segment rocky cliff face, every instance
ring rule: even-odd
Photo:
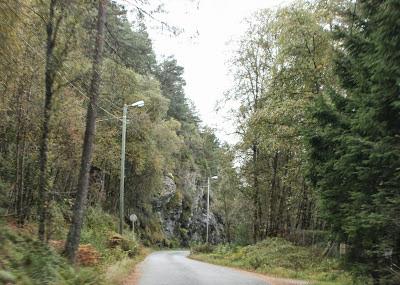
[[[207,210],[206,191],[202,191],[202,188],[196,185],[196,175],[188,175],[182,184],[182,189],[177,189],[177,186],[172,176],[164,176],[164,186],[162,190],[156,198],[154,202],[154,207],[159,217],[165,237],[171,241],[178,241],[182,246],[187,246],[192,242],[204,242],[206,234]],[[223,241],[223,225],[222,220],[217,214],[210,211],[209,228],[209,242],[216,243]],[[211,204],[213,196],[211,192],[210,199]]]
[[[204,242],[206,239],[207,210],[207,194],[205,190],[202,194],[200,190],[198,195],[195,196],[192,211],[193,214],[190,226],[190,236],[192,241],[199,242]],[[214,213],[210,208],[209,221],[209,242],[214,243],[223,242],[223,222],[220,216],[216,213]],[[210,193],[210,205],[213,201],[212,196]]]

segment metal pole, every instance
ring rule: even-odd
[[[121,157],[120,178],[120,189],[119,210],[119,214],[120,218],[119,225],[119,234],[123,235],[123,230],[124,208],[124,189],[125,167],[125,154],[126,132],[126,123],[127,109],[128,107],[125,103],[123,110],[123,115],[122,136]]]
[[[210,199],[209,201],[210,195],[210,177],[208,177],[207,190],[207,213],[206,230],[206,243],[208,243],[209,239],[209,209]]]

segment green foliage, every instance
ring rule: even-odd
[[[66,218],[69,218],[71,215],[70,205],[69,200],[64,200],[64,201],[57,203],[53,200],[50,204],[48,215],[49,215],[49,226],[48,224],[49,230],[48,237],[49,239],[60,240],[64,239],[67,234],[67,227]]]
[[[30,230],[18,229],[13,229],[2,222],[0,224],[0,281],[13,279],[18,284],[29,285],[38,284],[61,285],[102,284],[116,284],[112,282],[118,278],[111,276],[107,266],[114,263],[120,265],[120,279],[127,275],[137,262],[143,259],[144,253],[140,250],[138,242],[130,233],[121,237],[121,244],[111,249],[109,242],[112,235],[115,235],[116,218],[104,212],[99,208],[89,208],[82,234],[82,244],[89,243],[96,248],[100,255],[100,264],[94,267],[76,267],[72,266],[58,253],[52,248],[33,239]],[[65,223],[59,221],[65,227]]]
[[[10,188],[10,186],[9,184],[5,182],[0,179],[0,215],[4,215],[6,212],[7,207],[9,202],[7,198],[7,192],[4,190]]]
[[[133,258],[125,258],[112,264],[105,270],[104,279],[106,284],[111,284],[109,285],[118,284],[122,284],[125,280],[126,282],[126,276],[127,276],[132,272],[132,268],[135,268],[136,265],[143,260],[146,255],[149,254],[145,251],[142,251],[137,255]]]
[[[399,41],[393,38],[393,31],[399,28],[399,5],[394,1],[359,1],[346,16],[351,25],[340,25],[336,34],[343,45],[337,52],[336,72],[341,82],[341,88],[331,90],[318,99],[310,110],[311,122],[306,132],[309,145],[309,175],[320,195],[324,214],[338,240],[350,244],[350,250],[345,260],[349,268],[359,275],[368,274],[373,277],[375,284],[396,284],[394,271],[389,268],[399,265],[400,226],[397,222],[400,198],[398,190],[400,183],[399,167],[400,157],[398,137],[400,133],[399,108]],[[385,252],[391,251],[394,255],[385,257]]]
[[[86,284],[103,284],[102,279],[95,268],[86,268],[78,269],[73,267],[62,257],[46,245],[32,239],[28,233],[11,230],[4,225],[0,225],[0,251],[1,267],[0,280],[5,281],[6,278],[9,281],[15,280],[17,284],[25,285],[46,284],[52,285],[65,284],[75,285]]]
[[[84,268],[76,269],[72,267],[68,267],[58,272],[59,277],[58,278],[59,280],[51,284],[54,285],[80,285],[85,284],[89,285],[102,284],[106,284],[103,279],[96,270],[89,268]]]
[[[0,281],[6,283],[15,283],[16,281],[16,277],[11,273],[7,271],[0,270]]]
[[[180,206],[182,203],[182,199],[183,199],[182,195],[178,190],[174,195],[169,201],[166,205],[166,208],[170,210],[173,210]]]
[[[350,244],[345,263],[360,275],[372,274],[377,284],[398,284],[400,226],[398,222],[400,199],[398,194],[399,176],[399,77],[399,6],[397,1],[357,1],[316,1],[301,1],[273,10],[260,10],[247,20],[248,27],[232,59],[235,84],[228,97],[238,101],[240,106],[235,114],[240,141],[234,148],[221,147],[213,129],[200,126],[199,118],[184,91],[184,70],[172,56],[157,63],[143,20],[140,16],[131,23],[124,8],[113,1],[109,2],[106,32],[106,49],[103,69],[93,167],[90,179],[89,209],[82,235],[82,243],[92,243],[103,256],[102,265],[138,254],[138,244],[132,237],[124,236],[121,245],[114,249],[108,248],[108,238],[115,233],[118,192],[121,130],[119,119],[123,105],[144,99],[146,108],[128,110],[125,207],[127,213],[136,213],[138,235],[147,245],[174,246],[188,243],[194,188],[211,174],[221,177],[215,184],[212,207],[223,218],[227,240],[247,244],[271,236],[294,236],[331,228],[336,240]],[[47,1],[28,1],[23,5],[11,0],[1,0],[0,55],[0,214],[12,215],[21,225],[36,218],[38,153],[42,122],[44,85],[44,55],[46,28],[41,17],[48,15]],[[55,17],[63,15],[59,23],[54,57],[58,72],[54,78],[54,94],[50,125],[48,157],[49,215],[47,237],[61,239],[65,236],[65,222],[69,217],[77,179],[91,66],[90,60],[93,47],[96,4],[92,1],[56,1]],[[0,278],[23,280],[47,284],[66,281],[77,284],[95,280],[90,269],[78,273],[50,249],[21,235],[7,231],[0,234],[1,254],[8,260],[0,265]],[[263,243],[247,247],[220,247],[215,250],[207,245],[198,245],[196,251],[231,256],[238,266],[301,277],[300,269],[312,276],[311,267],[319,268],[315,280],[334,280],[338,275],[327,268],[338,269],[336,260],[324,260],[315,253],[280,240],[269,239]],[[172,174],[178,190],[166,207],[170,210],[183,207],[176,238],[166,240],[159,217],[153,206],[155,196],[162,189],[164,176]],[[306,171],[311,184],[305,182]],[[340,10],[351,7],[345,14]],[[20,270],[26,263],[26,272]]]
[[[191,245],[190,250],[192,254],[207,253],[212,253],[215,247],[209,243],[199,243],[201,244],[197,244]]]
[[[235,241],[237,242],[244,237],[240,232],[240,226],[244,224],[239,224],[235,221],[241,220],[242,209],[241,206],[241,200],[243,197],[240,192],[240,185],[239,176],[237,170],[234,166],[234,153],[233,149],[227,145],[223,145],[221,149],[217,152],[217,157],[219,169],[218,173],[219,177],[217,182],[214,185],[215,193],[213,206],[222,217],[224,223],[225,237],[227,242]],[[245,237],[246,242],[251,239],[249,238]]]
[[[129,68],[140,74],[149,74],[155,69],[156,61],[151,41],[141,18],[131,24],[127,16],[127,11],[114,2],[110,2],[108,9],[110,10],[107,22],[106,37],[108,42],[113,43],[106,45],[107,55],[120,64]]]
[[[162,94],[170,100],[170,107],[167,115],[181,122],[190,123],[196,122],[192,112],[190,109],[186,98],[183,89],[186,84],[183,76],[184,68],[178,65],[176,59],[170,57],[165,59],[159,66],[156,74],[161,85]]]
[[[89,243],[96,247],[100,251],[106,250],[108,247],[108,240],[116,229],[117,225],[117,219],[106,213],[98,207],[96,208],[88,208],[87,212],[82,233],[81,242],[84,243]]]
[[[319,97],[322,89],[326,86],[335,86],[337,81],[333,71],[333,51],[335,43],[331,31],[332,23],[340,20],[335,7],[342,1],[297,1],[285,7],[260,10],[246,20],[247,29],[238,44],[238,48],[232,58],[232,68],[236,79],[233,88],[228,94],[228,99],[237,101],[240,105],[234,116],[240,140],[235,149],[240,160],[239,176],[244,185],[236,195],[244,202],[234,206],[242,213],[251,213],[251,221],[248,215],[238,215],[237,237],[241,239],[241,243],[255,242],[266,237],[287,235],[300,230],[311,230],[321,225],[316,196],[305,180],[305,153],[307,147],[303,140],[302,130],[307,121],[306,111],[313,99]]]
[[[107,265],[121,260],[125,258],[136,256],[139,252],[139,245],[137,240],[133,237],[131,233],[127,232],[121,238],[121,244],[114,248],[110,247],[110,240],[114,234],[115,236],[118,221],[117,221],[116,217],[104,212],[101,208],[97,207],[88,209],[82,232],[81,239],[81,244],[92,244],[101,255],[101,263]]]
[[[98,99],[95,147],[90,175],[88,208],[80,243],[93,245],[101,256],[99,273],[110,263],[123,263],[128,259],[140,255],[138,241],[129,235],[123,236],[121,244],[115,248],[109,248],[108,240],[115,232],[117,222],[115,216],[118,210],[121,132],[120,119],[123,105],[144,99],[145,108],[129,108],[127,125],[125,208],[127,214],[136,213],[139,219],[135,229],[145,244],[176,247],[190,240],[188,226],[191,217],[193,185],[218,170],[219,143],[212,129],[200,128],[199,119],[184,92],[183,68],[171,57],[157,64],[152,44],[142,18],[128,19],[127,11],[114,1],[107,1],[104,61],[101,72],[101,93]],[[49,1],[27,1],[20,3],[10,0],[0,2],[1,25],[0,30],[0,139],[0,215],[7,214],[21,226],[34,224],[37,218],[36,207],[38,200],[38,190],[39,146],[43,124],[44,78],[47,28],[45,23],[49,18]],[[51,64],[54,68],[52,105],[50,112],[47,170],[45,174],[49,202],[44,209],[48,209],[46,239],[65,240],[67,226],[71,219],[72,200],[75,196],[90,81],[91,64],[95,35],[97,5],[95,1],[51,1],[55,3],[54,40],[55,49]],[[4,248],[12,251],[13,267],[5,267],[1,278],[15,278],[36,284],[90,284],[98,282],[99,274],[93,277],[93,270],[70,268],[54,250],[32,241],[8,242]],[[167,207],[172,209],[182,204],[183,210],[176,238],[166,240],[158,214],[153,209],[153,197],[163,188],[163,177],[171,173],[176,179],[178,191]]]
[[[236,267],[266,274],[272,276],[292,278],[314,281],[314,284],[335,284],[339,285],[362,284],[369,284],[367,280],[352,281],[349,274],[339,269],[339,260],[323,257],[319,250],[311,248],[296,246],[289,242],[279,238],[270,238],[254,245],[244,247],[233,244],[220,245],[212,249],[207,248],[207,251],[191,250],[194,258],[218,264]]]

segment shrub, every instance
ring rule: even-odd
[[[202,244],[193,245],[191,248],[191,253],[195,254],[198,253],[209,253],[213,252],[214,248],[215,247],[208,243],[200,243]]]
[[[101,254],[103,263],[110,264],[128,257],[132,257],[138,254],[138,249],[139,245],[135,238],[134,238],[130,232],[122,236],[115,233],[114,229],[116,228],[117,222],[116,218],[105,212],[99,208],[89,208],[86,217],[82,233],[81,243],[91,243]],[[110,246],[110,240],[114,237],[119,237],[116,246]]]
[[[128,254],[129,257],[132,257],[138,254],[139,250],[139,245],[137,241],[131,236],[124,236],[124,237],[121,244],[121,249]]]
[[[61,256],[48,246],[32,239],[31,237],[19,231],[13,231],[5,226],[0,224],[0,256],[1,272],[0,283],[6,279],[10,279],[6,282],[11,282],[23,285],[69,285],[92,284],[102,284],[101,278],[95,268],[87,268],[78,270],[74,267],[70,266],[68,262]]]

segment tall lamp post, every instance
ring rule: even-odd
[[[206,243],[208,243],[209,239],[209,216],[210,198],[210,189],[211,185],[210,180],[217,180],[218,178],[218,176],[213,176],[211,177],[212,178],[208,177],[207,186],[207,212],[206,229]]]
[[[119,210],[119,214],[120,218],[119,225],[119,234],[123,235],[123,230],[124,208],[124,190],[125,168],[125,156],[126,134],[126,128],[127,118],[126,120],[128,107],[137,107],[139,108],[144,106],[144,101],[141,100],[134,103],[130,105],[124,104],[123,110],[122,129],[122,137],[121,158],[120,180],[120,189]]]

